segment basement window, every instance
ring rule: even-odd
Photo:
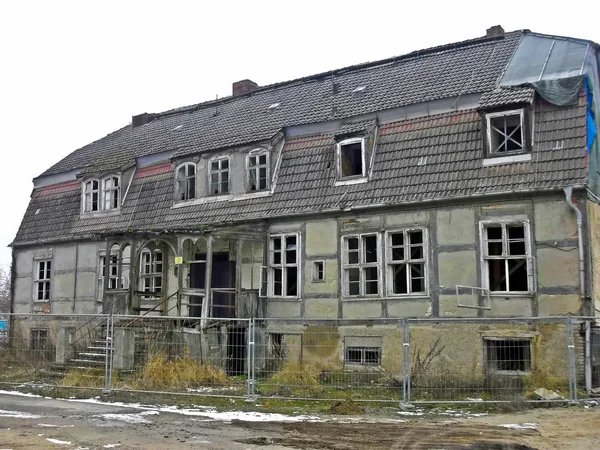
[[[345,364],[348,365],[375,366],[381,366],[381,347],[346,347],[345,352]]]
[[[176,168],[176,199],[179,201],[191,200],[196,198],[196,164],[192,163],[185,163]]]
[[[48,344],[48,328],[34,328],[30,330],[30,349],[36,351],[42,351],[47,350]]]
[[[500,374],[515,375],[528,373],[532,371],[531,350],[531,338],[522,338],[486,337],[484,340],[484,350],[486,365],[486,371],[490,374]]]
[[[323,261],[314,261],[313,264],[312,277],[312,281],[315,282],[324,282],[325,280],[325,262]]]
[[[528,293],[534,291],[533,268],[533,260],[531,256],[529,223],[525,221],[515,222],[481,223],[483,266],[483,288],[488,289],[492,293]]]
[[[379,294],[379,238],[377,234],[364,234],[366,235],[348,236],[343,237],[343,270],[344,293],[345,297],[375,296]]]
[[[502,156],[523,153],[527,150],[525,143],[524,122],[524,110],[515,110],[502,112],[490,113],[486,114],[486,121],[488,148],[488,154],[491,156]]]
[[[229,193],[229,173],[230,161],[229,157],[219,157],[210,161],[210,193],[214,195],[225,194]]]
[[[391,232],[387,233],[387,257],[388,295],[421,294],[427,294],[426,280],[427,258],[426,235],[425,229],[411,229]]]
[[[361,179],[366,177],[365,152],[365,143],[363,138],[353,138],[342,141],[337,144],[337,164],[338,180]]]

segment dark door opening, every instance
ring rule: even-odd
[[[227,362],[227,374],[231,376],[244,375],[246,370],[247,339],[247,328],[237,327],[228,328]]]
[[[235,288],[235,261],[229,261],[229,257],[228,253],[214,253],[212,265],[211,288]],[[235,297],[233,293],[219,292],[213,292],[211,316],[217,318],[231,318],[235,317]],[[191,264],[190,277],[191,275],[191,288],[205,289],[205,277],[206,263]],[[202,297],[196,296],[192,296],[190,302],[190,317],[201,317],[202,305]],[[196,260],[205,260],[206,254],[198,254],[194,256]]]

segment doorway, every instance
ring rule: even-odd
[[[213,253],[212,264],[211,288],[235,288],[235,261],[229,261],[229,254],[225,252]],[[210,316],[216,318],[235,318],[235,293],[217,292],[213,291],[212,302],[212,310]],[[206,263],[191,264],[190,275],[191,277],[190,284],[191,288],[205,289],[205,277]],[[192,296],[190,302],[190,317],[201,317],[203,296]],[[195,260],[205,260],[207,254],[195,254]]]

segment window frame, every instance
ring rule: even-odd
[[[367,180],[366,151],[365,137],[355,137],[351,138],[345,139],[336,143],[336,178],[337,182],[342,184],[356,182],[362,182]],[[361,156],[362,172],[360,175],[342,176],[342,147],[348,145],[352,145],[360,142],[361,146]]]
[[[105,287],[105,291],[117,292],[129,290],[131,283],[131,278],[132,260],[134,251],[131,243],[127,242],[120,243],[114,242],[108,246],[108,254],[109,256],[107,261],[108,265],[108,283]],[[128,261],[124,263],[124,252],[129,249]],[[125,271],[128,275],[124,275]],[[113,279],[115,284],[113,286]]]
[[[208,173],[207,182],[208,180],[208,192],[209,196],[214,196],[229,195],[231,192],[231,155],[219,155],[213,157],[209,159],[207,167]],[[213,173],[217,175],[219,180],[217,184],[219,187],[218,192],[213,192],[213,183],[212,179]],[[223,185],[222,175],[225,171],[227,174],[227,191],[223,192],[221,189],[222,183]],[[219,164],[219,169],[214,172],[212,166],[215,162]],[[222,169],[221,165],[223,161],[227,161],[227,169]]]
[[[187,161],[178,165],[175,170],[175,202],[185,202],[194,200],[199,198],[198,193],[198,168],[197,163],[191,161]],[[189,185],[192,178],[194,181],[194,196],[189,196]],[[185,198],[181,198],[181,183],[185,183]],[[189,175],[187,168],[192,166],[194,169],[194,175]],[[179,173],[181,169],[184,169],[184,176],[181,180],[179,177]]]
[[[97,289],[97,294],[96,299],[98,302],[102,302],[104,297],[105,287],[105,281],[106,265],[107,261],[106,256],[106,252],[99,252],[98,255],[98,266]]]
[[[324,283],[326,279],[326,267],[325,260],[313,260],[312,263],[311,276],[312,274],[311,279],[313,283]],[[319,278],[319,270],[317,267],[318,263],[322,265],[321,271],[322,273],[322,278]]]
[[[344,367],[363,367],[368,368],[377,367],[381,367],[382,363],[382,346],[348,346],[344,345]],[[377,364],[367,363],[366,352],[368,351],[377,351],[378,353]],[[352,362],[348,361],[348,356],[350,351],[360,351],[361,355],[360,362]]]
[[[300,254],[302,249],[301,242],[301,232],[292,232],[284,233],[274,233],[269,235],[268,250],[268,281],[267,292],[269,297],[287,299],[297,299],[301,298],[302,292],[302,259]],[[284,246],[286,237],[296,236],[296,259],[295,263],[287,263]],[[290,268],[295,268],[297,272],[297,284],[296,295],[284,295],[287,290],[287,273]],[[273,256],[275,252],[273,243],[276,238],[282,239],[282,245],[280,250],[281,254],[281,264],[275,264]],[[282,275],[281,282],[282,286],[280,295],[275,295],[275,269],[282,269]]]
[[[102,186],[100,180],[96,178],[90,178],[82,181],[82,214],[92,214],[97,213],[102,211],[102,205],[103,203],[101,193],[102,192],[101,187]],[[96,210],[92,209],[94,203],[93,198],[94,192],[97,196],[96,205]],[[97,187],[95,190],[92,186],[95,181],[97,183]],[[89,183],[92,187],[92,189],[88,191],[87,187]],[[88,201],[88,195],[90,200]]]
[[[47,328],[34,327],[30,329],[30,338],[29,349],[32,351],[38,351],[43,352],[49,350],[49,329]]]
[[[499,375],[516,376],[514,375],[525,376],[531,374],[534,370],[534,357],[533,336],[482,336],[483,350],[483,366],[486,375]],[[490,348],[487,347],[493,342],[503,342],[506,341],[528,341],[529,345],[529,353],[528,368],[525,370],[507,370],[495,368],[491,366],[497,364],[497,360],[491,360]]]
[[[429,239],[427,226],[418,227],[402,228],[385,231],[385,264],[386,286],[386,296],[391,297],[407,298],[418,297],[428,297],[430,292],[429,285]],[[423,259],[406,259],[399,261],[392,260],[392,239],[391,235],[402,233],[404,241],[404,248],[411,246],[406,239],[408,234],[412,231],[421,231],[422,235]],[[406,272],[408,293],[394,293],[393,288],[394,278],[392,273],[394,266],[404,264],[408,267]],[[424,292],[412,292],[409,265],[423,262]],[[407,252],[405,252],[405,259],[407,255]]]
[[[246,192],[251,193],[265,191],[270,189],[270,152],[265,149],[260,148],[250,151],[246,156]],[[250,176],[252,171],[256,171],[255,172],[256,179],[259,184],[260,169],[264,167],[265,168],[266,174],[266,180],[264,188],[258,188],[253,190],[249,187],[251,187]],[[263,165],[260,164],[259,159],[257,160],[258,164],[250,168],[250,159],[256,157],[258,158],[263,155],[267,156],[266,157],[266,163]]]
[[[34,260],[34,268],[33,299],[34,303],[48,303],[52,301],[52,297],[53,281],[52,283],[54,266],[52,258],[41,258]],[[44,278],[40,278],[39,276],[41,268],[39,266],[44,263]],[[42,299],[39,299],[39,286],[42,282]],[[50,268],[48,270],[48,264],[50,264]]]
[[[528,126],[528,113],[525,108],[520,108],[516,109],[490,112],[485,113],[484,119],[486,143],[485,148],[486,158],[498,158],[526,154],[530,152]],[[502,117],[515,116],[519,116],[521,130],[522,148],[518,150],[506,151],[497,152],[499,151],[496,149],[492,149],[492,119]]]
[[[381,232],[369,232],[346,234],[341,237],[342,264],[341,265],[342,297],[346,299],[379,298],[382,296],[382,272],[381,267],[383,260],[383,256],[381,253]],[[376,236],[377,262],[364,262],[364,246],[363,237]],[[376,268],[377,272],[377,294],[365,294],[366,282],[364,274],[365,269]],[[359,293],[356,295],[350,295],[348,271],[354,269],[359,269]],[[346,242],[351,238],[358,238],[358,263],[348,263],[348,257],[350,252]]]
[[[115,211],[120,209],[121,203],[121,189],[120,176],[116,175],[110,175],[103,178],[102,181],[102,196],[101,194],[102,202],[102,211]],[[114,183],[112,187],[106,187],[107,181],[113,181],[116,180],[116,186]],[[107,207],[107,196],[110,197],[110,202],[109,207]],[[116,198],[116,206],[112,206],[115,198]]]
[[[163,293],[164,281],[165,257],[165,252],[160,248],[150,249],[145,247],[140,253],[140,261],[139,272],[138,289],[141,294],[140,295],[145,298],[161,297]],[[145,280],[150,280],[150,290],[146,290]],[[150,259],[149,264],[142,259],[147,255],[150,255]],[[156,257],[157,253],[161,255],[161,260],[157,262]],[[160,278],[160,285],[157,291],[156,281]],[[145,272],[145,268],[148,264],[150,267],[150,272]],[[161,269],[157,272],[157,267],[160,263]]]
[[[509,296],[528,296],[533,294],[536,290],[537,284],[532,246],[532,237],[530,223],[528,219],[504,219],[502,220],[483,220],[479,222],[480,244],[481,286],[489,291],[490,296],[504,297]],[[489,270],[489,261],[494,260],[500,260],[507,261],[513,259],[525,259],[527,275],[527,291],[511,291],[509,277],[506,280],[507,291],[494,291],[490,289]],[[510,240],[506,230],[509,225],[523,225],[524,233],[525,255],[516,255],[512,258],[507,249]],[[491,225],[502,226],[502,255],[488,255],[488,239],[486,234],[486,230]],[[508,270],[508,263],[505,261],[505,274]]]

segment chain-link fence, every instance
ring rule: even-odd
[[[204,319],[184,317],[103,315],[87,316],[69,315],[11,314],[9,318],[8,344],[0,350],[0,383],[35,383],[41,386],[85,389],[164,392],[213,396],[294,399],[351,399],[357,401],[397,402],[451,402],[575,400],[599,384],[600,336],[591,319],[563,317],[557,318],[458,318],[315,320],[267,319]]]

